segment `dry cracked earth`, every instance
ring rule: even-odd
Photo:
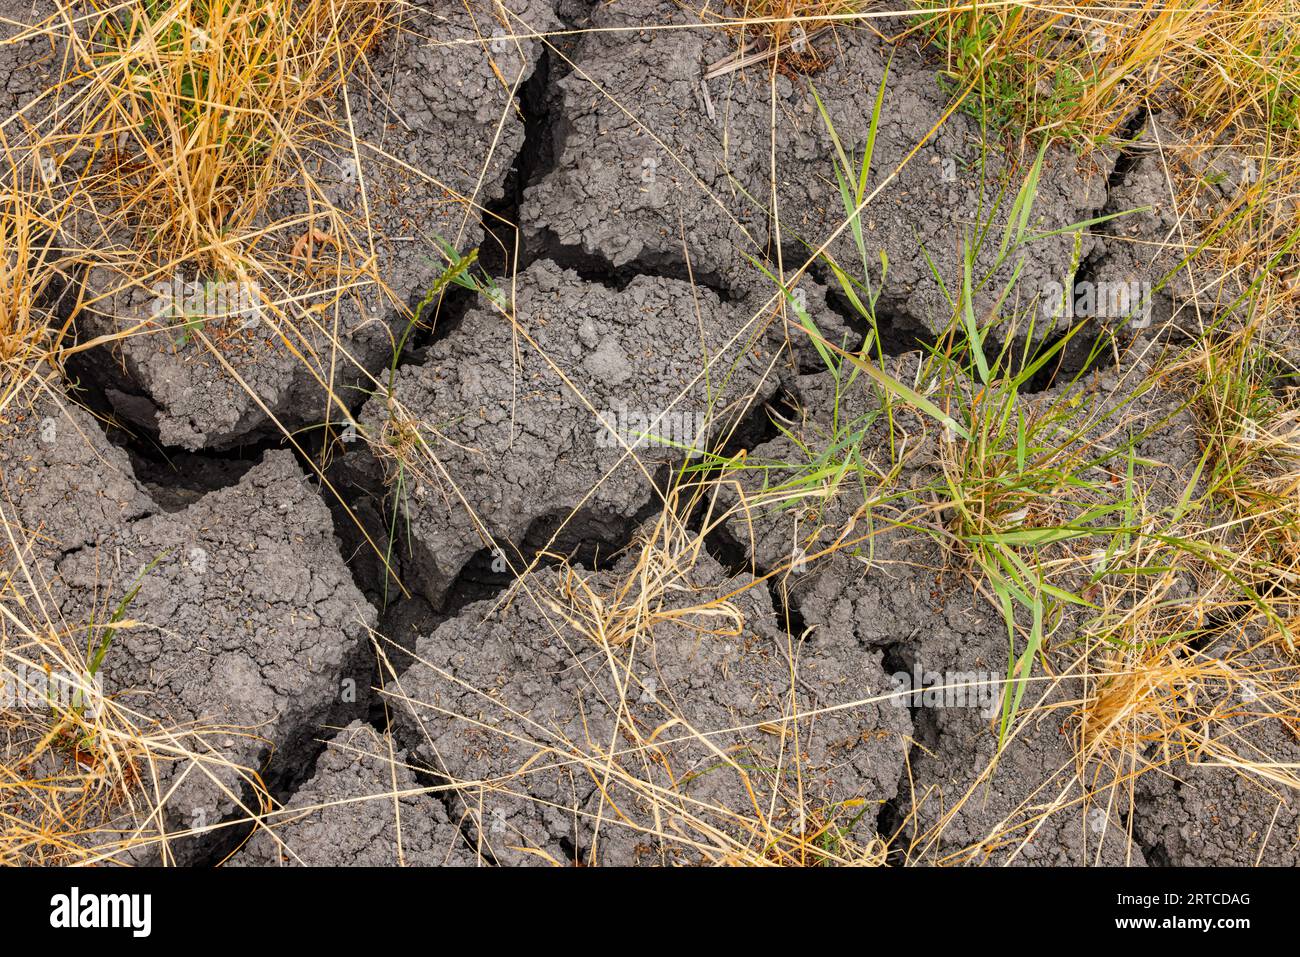
[[[111,825],[71,839],[107,861],[196,865],[654,865],[796,858],[815,829],[819,853],[839,863],[1296,864],[1296,807],[1225,769],[1190,764],[1120,785],[1078,765],[1069,714],[1080,693],[1071,674],[1032,689],[1012,741],[998,757],[997,704],[980,676],[1005,677],[1009,634],[997,607],[967,583],[933,539],[905,528],[874,537],[872,547],[791,564],[803,532],[853,527],[851,505],[723,511],[763,483],[745,471],[707,496],[684,493],[682,476],[703,476],[697,442],[753,461],[792,462],[841,416],[865,416],[864,455],[887,454],[875,390],[838,394],[813,342],[783,320],[769,272],[800,265],[823,243],[843,263],[857,258],[828,160],[833,150],[812,86],[851,154],[868,138],[871,104],[888,71],[864,236],[890,263],[878,306],[886,365],[906,382],[949,317],[943,284],[959,280],[958,237],[1011,157],[978,176],[979,127],[962,113],[949,116],[894,178],[885,179],[948,110],[931,57],[915,45],[892,48],[868,29],[836,29],[815,78],[759,68],[718,72],[737,41],[665,0],[508,0],[502,5],[414,2],[402,34],[383,37],[345,90],[356,139],[383,147],[354,159],[323,146],[307,158],[329,203],[368,219],[376,267],[393,298],[365,289],[287,335],[256,328],[219,339],[152,331],[147,286],[109,290],[105,263],[121,263],[125,240],[73,217],[59,239],[88,263],[60,288],[52,309],[87,347],[3,414],[0,456],[9,578],[33,583],[26,600],[80,639],[117,623],[99,677],[120,718],[151,743],[111,803]],[[1137,144],[1108,154],[1049,149],[1033,216],[1044,231],[1143,205],[1124,233],[1164,230],[1154,156]],[[53,13],[46,0],[2,0],[4,103],[11,152],[64,70],[57,33],[23,33]],[[1124,280],[1153,271],[1107,227],[1043,240],[1017,280],[1036,290],[1066,275]],[[1199,455],[1185,411],[1158,394],[1142,406],[1161,426],[1143,445],[1151,488]],[[796,293],[826,337],[856,349],[866,329],[816,262]],[[398,347],[408,316],[447,271],[436,240],[478,253],[479,290],[448,285]],[[971,700],[946,708],[898,693],[898,673],[969,675]],[[677,429],[678,444],[610,441],[629,419]],[[924,447],[907,464],[917,486],[940,467]],[[1101,395],[1124,390],[1116,367],[1086,380]],[[1161,292],[1152,337],[1188,290]],[[47,748],[34,772],[89,759]],[[332,295],[308,282],[290,291],[305,304]],[[1275,750],[1300,752],[1293,736],[1271,728]],[[1055,630],[1060,645],[1083,623],[1066,619]],[[31,748],[11,727],[7,748]]]

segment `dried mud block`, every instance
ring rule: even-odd
[[[1136,314],[1128,321],[1137,328],[1160,330],[1171,317],[1173,309],[1170,293],[1175,290],[1187,294],[1189,282],[1186,273],[1175,270],[1184,253],[1176,251],[1180,244],[1179,219],[1173,204],[1163,162],[1158,154],[1144,152],[1135,156],[1111,189],[1103,215],[1117,215],[1098,228],[1106,237],[1103,249],[1090,265],[1090,283],[1107,298],[1111,288],[1136,289],[1149,300],[1150,311]],[[1156,286],[1170,276],[1170,285],[1157,291]]]
[[[764,255],[767,226],[762,198],[745,195],[758,174],[760,149],[755,142],[726,141],[727,129],[708,120],[701,87],[704,63],[724,55],[731,41],[716,29],[655,30],[691,21],[673,5],[639,2],[600,6],[590,14],[591,28],[613,32],[588,34],[579,42],[572,71],[558,81],[560,95],[553,107],[554,169],[526,190],[520,220],[528,243],[550,258],[595,257],[615,268],[633,265],[640,271],[675,269],[685,277],[688,259],[692,276],[717,288],[744,290],[758,285],[759,275],[744,257]],[[729,104],[719,100],[717,116],[724,117]]]
[[[290,453],[270,453],[234,486],[217,491],[176,513],[158,510],[131,474],[124,452],[108,444],[89,414],[47,395],[22,414],[11,411],[0,450],[5,499],[17,508],[10,522],[23,546],[22,566],[8,548],[8,564],[48,615],[67,629],[72,647],[99,646],[107,623],[121,604],[124,624],[113,632],[98,677],[124,719],[154,742],[151,764],[134,769],[141,788],[124,814],[137,816],[125,826],[142,828],[136,853],[158,855],[160,832],[196,832],[171,844],[165,853],[179,860],[191,859],[209,845],[203,831],[235,812],[253,775],[290,776],[321,723],[345,720],[363,707],[370,676],[367,629],[376,615],[356,588],[338,552],[328,511]],[[163,818],[147,818],[150,807],[165,802]]]
[[[6,518],[20,547],[30,539],[34,544],[29,559],[46,559],[75,552],[110,537],[115,531],[157,511],[152,501],[135,479],[126,452],[106,442],[102,428],[88,412],[64,398],[56,385],[44,383],[30,387],[34,394],[26,403],[17,397],[0,414],[3,438],[0,442],[0,482],[4,483]],[[10,540],[3,543],[7,565],[15,560]]]
[[[223,448],[255,437],[347,415],[327,400],[327,388],[354,410],[375,387],[372,375],[388,365],[411,310],[447,267],[442,242],[463,253],[483,243],[482,208],[502,197],[508,174],[524,141],[524,125],[516,95],[539,63],[541,41],[511,39],[520,32],[519,22],[506,23],[489,6],[439,2],[410,5],[351,80],[307,130],[313,147],[302,155],[304,174],[275,189],[244,247],[246,260],[279,264],[247,283],[206,284],[188,266],[171,273],[140,265],[138,239],[112,216],[75,216],[69,232],[97,265],[89,271],[84,329],[95,335],[135,330],[102,359],[108,381],[120,381],[119,361],[128,377],[114,395],[120,416],[160,435],[162,443],[191,449]],[[549,6],[532,0],[513,3],[518,17],[544,31],[553,21]],[[91,170],[101,170],[104,159],[91,160]],[[185,315],[208,317],[187,325]]]
[[[1148,117],[1119,163],[1103,213],[1114,217],[1098,227],[1105,243],[1087,269],[1099,303],[1117,298],[1117,291],[1138,290],[1152,306],[1132,323],[1142,335],[1168,328],[1193,337],[1211,325],[1231,327],[1237,320],[1218,314],[1245,294],[1256,275],[1239,268],[1225,268],[1212,249],[1196,251],[1203,235],[1231,211],[1253,201],[1252,219],[1275,230],[1279,242],[1294,223],[1298,206],[1282,189],[1267,189],[1260,184],[1273,173],[1260,165],[1259,159],[1206,138],[1176,113],[1169,111]],[[1248,198],[1255,189],[1269,205]]]
[[[892,818],[893,847],[913,863],[1075,865],[1142,865],[1142,853],[1126,834],[1120,809],[1112,807],[1109,783],[1080,782],[1072,703],[1083,693],[1081,683],[1070,680],[1046,681],[1049,671],[1038,661],[1005,746],[999,749],[999,721],[1012,649],[1002,611],[977,593],[968,577],[930,540],[893,534],[876,543],[870,563],[840,585],[840,595],[830,601],[828,585],[803,605],[805,625],[834,633],[863,649],[889,649],[891,702],[911,710],[915,742]],[[1067,646],[1078,624],[1068,620],[1053,631],[1052,643]],[[1054,669],[1068,668],[1068,655],[1052,657]],[[1023,654],[1023,641],[1018,639],[1014,654]],[[1018,626],[1027,634],[1028,616]]]
[[[1269,644],[1260,628],[1248,627],[1206,649],[1206,659],[1220,661],[1225,678],[1201,681],[1194,692],[1207,718],[1186,730],[1185,737],[1164,755],[1152,752],[1145,756],[1153,765],[1138,778],[1133,819],[1134,832],[1156,862],[1173,866],[1296,866],[1300,861],[1300,811],[1296,804],[1296,769],[1300,762],[1300,742],[1286,693],[1272,690],[1294,686],[1295,666],[1276,633]]]
[[[234,866],[352,866],[356,867],[473,865],[476,861],[435,794],[422,791],[405,753],[369,726],[356,720],[329,741],[316,766],[315,773],[271,819],[268,830],[261,827],[229,863]]]
[[[1143,852],[1127,833],[1128,791],[1104,771],[1081,779],[1074,708],[1084,689],[1081,681],[1053,677],[1040,660],[1036,665],[1005,744],[999,749],[999,717],[1010,649],[1005,621],[994,606],[969,594],[969,584],[951,582],[944,587],[950,599],[933,605],[927,618],[910,620],[921,626],[907,666],[892,676],[895,690],[922,691],[904,699],[913,706],[917,745],[910,756],[908,792],[897,805],[902,850],[915,863],[1032,865],[1037,866],[1144,866]],[[1053,643],[1066,643],[1075,633],[1068,624],[1055,632]],[[1069,656],[1049,654],[1053,669],[1065,669]],[[1016,655],[1025,650],[1018,641]]]
[[[1109,791],[1085,788],[1078,779],[1069,703],[1080,696],[1079,683],[1029,684],[1008,744],[998,751],[998,724],[1011,648],[1002,612],[976,593],[960,568],[950,568],[942,549],[926,538],[895,533],[882,536],[872,549],[870,559],[843,578],[830,580],[800,606],[805,624],[859,649],[888,649],[891,702],[911,710],[915,742],[893,816],[893,847],[914,863],[1141,864],[1143,855],[1128,839],[1118,813],[1108,808]],[[1053,638],[1066,641],[1074,632],[1065,625]],[[1040,680],[1045,673],[1040,663],[1034,673]]]
[[[826,64],[812,79],[776,75],[774,96],[767,65],[705,77],[738,46],[736,38],[664,0],[636,0],[598,8],[592,23],[609,31],[585,36],[575,58],[575,69],[559,82],[563,94],[555,127],[555,168],[525,193],[524,227],[549,256],[595,256],[616,267],[635,262],[642,268],[690,264],[694,275],[735,292],[775,289],[749,260],[774,250],[778,236],[788,270],[830,239],[847,218],[835,181],[833,141],[812,92],[814,82],[846,155],[862,157],[877,92],[893,52],[868,189],[882,188],[861,216],[867,264],[877,282],[882,251],[889,260],[880,307],[931,331],[944,328],[953,312],[919,248],[924,246],[950,290],[960,285],[959,235],[973,228],[1004,187],[1013,197],[1029,164],[995,152],[988,155],[981,184],[979,124],[967,116],[953,114],[891,181],[885,182],[949,107],[933,65],[910,48],[893,51],[867,31],[844,26],[811,42]],[[1090,219],[1105,203],[1109,161],[1082,162],[1066,148],[1049,150],[1030,224],[1045,233]],[[1061,283],[1096,244],[1083,232],[1051,237],[1029,245],[1019,283],[1023,300],[1045,295],[1051,282]],[[829,245],[838,262],[860,279],[864,265],[848,228]],[[1014,268],[1012,262],[997,274],[984,297],[990,306]],[[975,270],[990,269],[998,243],[983,244]],[[779,230],[770,226],[774,182]],[[768,158],[775,152],[776,176]]]
[[[871,847],[877,810],[896,793],[910,727],[906,712],[879,703],[884,677],[879,656],[829,642],[793,643],[781,629],[766,591],[727,577],[713,559],[701,553],[692,566],[668,577],[663,588],[642,579],[629,558],[612,572],[593,574],[547,569],[526,577],[508,607],[477,603],[417,642],[418,662],[385,690],[393,712],[415,755],[458,785],[458,800],[484,851],[503,864],[565,863],[654,864],[762,857],[770,840],[790,854],[791,834],[834,821],[846,849]],[[634,621],[620,613],[644,599],[648,613],[636,634],[613,626]],[[588,630],[605,613],[607,644],[596,644]]]
[[[865,510],[856,470],[850,469],[837,494],[827,501],[780,491],[803,468],[831,466],[817,458],[834,443],[856,446],[866,476],[892,468],[886,421],[876,394],[864,376],[855,390],[823,374],[794,380],[803,415],[791,427],[796,440],[784,436],[754,449],[738,475],[749,507],[731,498],[727,531],[760,573],[771,573],[777,590],[787,595],[815,640],[835,640],[864,653],[886,654],[893,703],[911,710],[916,739],[902,793],[891,809],[894,847],[914,862],[982,862],[1139,864],[1143,855],[1129,839],[1106,788],[1079,782],[1071,703],[1080,696],[1078,683],[1030,684],[1010,743],[998,752],[998,718],[1012,649],[1002,611],[976,592],[964,558],[949,551],[915,514],[906,528],[892,523],[888,509]],[[895,450],[906,443],[913,453],[892,488],[929,503],[931,483],[941,478],[942,431],[899,404],[894,410]],[[1173,468],[1184,468],[1196,445],[1155,430],[1137,451],[1144,457],[1163,443]],[[1141,432],[1150,418],[1166,426],[1179,420],[1157,401],[1133,402],[1131,427]],[[925,393],[918,355],[897,358],[887,371]],[[1053,643],[1065,648],[1084,622],[1078,615],[1053,624]],[[1113,374],[1098,377],[1091,388],[1118,404],[1126,399]],[[1191,593],[1184,581],[1169,586],[1168,599]],[[1138,471],[1139,482],[1159,471],[1154,464]],[[1051,401],[1059,396],[1044,394],[1024,401]]]
[[[719,488],[725,533],[759,573],[776,572],[774,584],[800,603],[828,600],[839,592],[841,578],[853,579],[865,566],[875,542],[889,529],[886,524],[875,526],[869,513],[853,523],[849,533],[855,543],[849,548],[834,548],[854,510],[848,503],[862,489],[852,469],[845,471],[839,495],[807,497],[808,486],[790,484],[806,468],[816,468],[815,458],[833,447],[862,449],[864,468],[887,470],[890,446],[879,395],[864,376],[853,376],[846,366],[839,382],[830,373],[811,373],[788,380],[786,387],[797,410],[793,420],[784,424],[803,446],[783,435],[750,449],[743,464]],[[908,437],[909,467],[900,478],[904,488],[917,488],[938,473],[938,426],[899,404],[895,408],[895,427]],[[889,359],[886,373],[916,388],[924,366],[918,353]],[[827,588],[827,596],[814,598]]]
[[[813,81],[847,156],[862,157],[876,94],[883,81],[885,93],[867,190],[881,189],[860,216],[867,263],[857,245],[837,186],[831,161],[835,145],[806,82],[778,83],[778,214],[784,248],[817,249],[829,242],[828,251],[849,274],[860,280],[867,269],[882,293],[876,310],[936,334],[947,327],[955,310],[948,296],[961,288],[961,240],[971,241],[979,224],[992,220],[991,238],[976,251],[974,276],[984,276],[995,267],[1012,200],[1028,175],[1033,156],[1014,157],[996,150],[982,155],[977,121],[956,112],[908,159],[919,140],[940,121],[949,104],[936,79],[936,64],[906,48],[893,52],[866,33],[849,32],[825,52],[831,63]],[[1097,241],[1083,230],[1032,240],[997,269],[975,295],[976,313],[988,316],[1019,263],[1023,263],[1011,300],[1035,305],[1035,337],[1045,336],[1061,324],[1048,305],[1054,291],[1092,251]],[[1031,230],[1047,234],[1091,219],[1105,202],[1109,160],[1100,155],[1082,159],[1064,146],[1048,149],[1028,221]],[[1018,332],[1024,336],[1027,323],[1022,320]],[[882,281],[881,255],[887,260]]]
[[[470,312],[452,335],[432,345],[423,364],[400,369],[392,397],[377,396],[362,410],[362,429],[383,462],[402,537],[413,553],[403,567],[407,578],[436,608],[470,557],[495,541],[502,570],[526,548],[546,545],[563,552],[579,544],[621,545],[641,511],[655,502],[654,487],[668,468],[677,468],[775,391],[766,378],[768,360],[754,354],[760,338],[746,311],[729,307],[710,291],[674,280],[640,276],[618,292],[541,260],[517,277],[512,307],[515,324],[486,303]]]
[[[1181,265],[1195,243],[1196,219],[1205,214],[1205,195],[1202,191],[1189,208],[1184,189],[1185,168],[1177,158],[1179,138],[1153,117],[1148,119],[1125,155],[1120,158],[1102,215],[1112,217],[1097,227],[1105,242],[1088,266],[1088,288],[1076,291],[1076,295],[1091,295],[1096,302],[1078,307],[1089,313],[1102,312],[1102,322],[1125,322],[1137,333],[1147,335],[1166,328],[1180,305],[1195,304],[1198,298],[1196,289],[1211,278],[1194,262]],[[1117,290],[1122,290],[1131,301],[1140,297],[1147,308],[1135,311],[1132,316],[1109,315]],[[1181,321],[1198,324],[1194,314],[1180,314]],[[1212,191],[1216,199],[1222,199],[1217,190]]]

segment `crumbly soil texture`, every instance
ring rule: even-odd
[[[977,123],[949,108],[929,54],[848,25],[816,36],[820,70],[721,69],[739,40],[676,2],[421,1],[342,92],[319,102],[370,148],[347,155],[324,145],[303,156],[330,202],[367,228],[382,285],[342,297],[308,278],[289,289],[303,320],[202,337],[153,320],[148,269],[134,284],[111,272],[134,240],[71,216],[59,240],[80,262],[50,310],[85,345],[62,375],[43,370],[0,415],[5,575],[75,647],[106,650],[98,673],[120,737],[146,740],[109,807],[110,831],[84,840],[108,862],[204,865],[657,865],[730,862],[925,864],[1295,864],[1299,815],[1291,799],[1215,764],[1172,764],[1131,790],[1076,766],[1070,707],[1082,692],[1069,675],[1028,692],[1013,739],[1000,751],[996,683],[1019,650],[999,610],[922,527],[880,529],[818,561],[843,529],[869,530],[844,502],[736,508],[780,484],[813,448],[860,420],[863,455],[887,458],[894,441],[867,376],[846,384],[828,369],[793,304],[828,342],[855,350],[873,333],[820,259],[783,294],[771,278],[823,248],[879,285],[873,351],[894,377],[921,391],[922,349],[946,327],[963,269],[958,237],[1034,160],[1009,148],[984,156]],[[1065,277],[1150,275],[1135,238],[1167,229],[1160,182],[1148,153],[1085,155],[1057,146],[1046,153],[1032,223],[1045,237],[1017,273],[1004,266],[990,282],[1038,291]],[[6,151],[32,143],[66,62],[44,0],[0,0]],[[1195,465],[1197,445],[1176,400],[1151,399],[1139,482]],[[865,266],[846,222],[832,156],[861,156],[880,85],[886,87],[861,231],[871,255]],[[920,437],[899,481],[917,488],[941,474],[940,431],[911,408],[895,426]],[[970,694],[932,702],[909,680],[955,675]],[[1242,728],[1261,750],[1296,752],[1294,734],[1274,726]],[[32,632],[6,634],[4,652],[49,667]],[[92,758],[65,742],[45,749],[32,773]],[[1146,214],[1079,234],[1064,226],[1141,205]],[[288,192],[274,214],[310,224],[313,199]],[[450,284],[442,240],[479,259]],[[1163,290],[1152,337],[1190,289]],[[1124,391],[1113,370],[1088,380],[1096,394]],[[32,733],[12,731],[0,748],[26,754]],[[723,460],[756,464],[713,486]],[[1083,621],[1054,622],[1061,648]],[[976,273],[994,268],[991,245],[974,257]],[[1061,333],[1053,317],[1034,332],[1044,342]]]

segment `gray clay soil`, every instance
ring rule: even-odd
[[[745,827],[756,813],[787,833],[806,827],[805,809],[856,808],[842,838],[863,849],[888,840],[894,862],[1113,865],[1296,863],[1295,804],[1220,767],[1190,764],[1143,780],[1131,809],[1089,803],[1062,727],[1069,714],[1046,707],[995,765],[996,731],[986,707],[935,708],[892,694],[899,673],[1004,674],[1007,627],[925,534],[881,527],[866,548],[786,571],[853,516],[786,509],[728,521],[688,570],[645,595],[660,621],[642,644],[597,646],[564,595],[639,595],[649,587],[632,549],[669,507],[664,490],[719,443],[771,468],[741,473],[752,493],[830,433],[832,417],[870,416],[875,394],[863,386],[839,398],[813,347],[765,306],[777,290],[751,262],[800,261],[842,222],[827,133],[806,78],[743,71],[706,75],[735,45],[717,29],[651,30],[690,16],[665,0],[546,4],[514,0],[500,34],[603,28],[580,36],[470,43],[476,28],[461,2],[414,3],[408,33],[386,41],[349,91],[357,135],[391,159],[363,154],[380,269],[397,302],[368,290],[339,307],[341,361],[309,324],[231,334],[216,353],[163,328],[116,344],[0,421],[0,491],[36,545],[5,559],[46,584],[58,619],[83,623],[141,585],[104,667],[105,686],[148,734],[194,727],[182,743],[198,756],[152,765],[119,824],[147,838],[131,860],[243,865],[671,864],[704,860],[703,844],[755,851],[766,836]],[[889,69],[865,236],[889,258],[879,315],[895,332],[885,366],[914,383],[923,339],[943,328],[951,307],[916,247],[924,244],[951,283],[959,229],[1023,168],[1024,157],[994,155],[980,180],[977,124],[958,113],[894,179],[886,178],[948,105],[923,52],[843,29],[815,83],[847,151],[860,154],[875,93]],[[1042,240],[1019,280],[1034,289],[1085,266],[1097,280],[1148,276],[1172,222],[1155,158],[1141,149],[1083,159],[1063,147],[1048,153],[1035,222],[1042,231],[1143,205],[1151,208],[1085,235]],[[477,248],[511,304],[463,294],[389,373],[401,306],[416,303],[442,271],[434,237]],[[92,234],[74,220],[67,241],[91,259],[77,331],[85,339],[122,330],[148,313],[147,288],[114,290],[105,269],[134,239]],[[1151,484],[1192,467],[1199,451],[1176,399],[1150,395],[1138,405]],[[37,38],[0,49],[5,114],[27,109],[57,73],[59,51]],[[816,272],[801,281],[801,300],[827,338],[856,347],[864,332]],[[359,215],[360,195],[343,153],[320,153],[314,173],[344,213]],[[940,434],[901,414],[918,436],[901,482],[916,488],[938,474]],[[357,424],[348,442],[324,444],[322,379],[332,382]],[[3,0],[3,37],[47,15],[41,0]],[[1254,725],[1241,733],[1272,754],[1298,750],[1286,728]],[[1187,276],[1162,292],[1162,322],[1195,296]],[[1071,701],[1079,689],[1067,678],[1033,693],[1046,706]],[[519,248],[496,255],[497,219],[517,220]],[[256,829],[212,827],[245,819],[263,796],[274,809]],[[798,790],[781,762],[797,732],[802,761]],[[862,448],[886,456],[886,437],[875,419]],[[1100,395],[1123,387],[1113,371],[1089,380]],[[292,189],[275,200],[281,213],[307,208]],[[843,263],[858,257],[844,234],[829,246]],[[300,455],[278,439],[281,428],[303,435]],[[675,428],[672,442],[637,440]]]

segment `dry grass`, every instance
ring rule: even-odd
[[[812,42],[840,23],[852,18],[863,5],[857,0],[742,0],[732,7],[716,10],[706,6],[700,15],[706,22],[715,21],[736,33],[738,48],[729,67],[765,63],[787,74],[814,74],[828,62]]]
[[[315,104],[328,100],[362,61],[377,37],[389,27],[387,8],[370,0],[256,0],[139,1],[96,5],[75,38],[81,75],[71,82],[86,88],[76,92],[77,136],[91,139],[82,188],[120,224],[132,224],[136,249],[147,249],[164,263],[191,263],[202,275],[238,272],[267,222],[263,216],[273,196],[287,189],[313,192],[309,176],[301,169],[303,157],[330,126]]]

